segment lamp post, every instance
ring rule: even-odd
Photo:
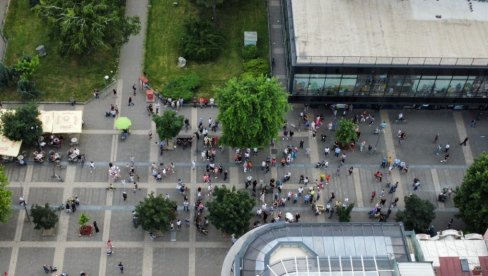
[[[105,85],[107,85],[109,80],[109,76],[107,75],[104,76]]]

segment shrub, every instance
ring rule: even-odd
[[[21,81],[22,80],[30,80],[31,77],[35,72],[38,68],[40,63],[39,58],[37,55],[31,58],[30,56],[24,55],[22,58],[18,59],[15,65],[14,64],[14,69],[19,76]]]
[[[50,207],[46,202],[45,206],[33,205],[31,208],[31,215],[33,218],[33,222],[35,226],[34,229],[50,229],[54,227],[58,221],[59,219],[56,213]]]
[[[219,55],[225,42],[225,38],[219,29],[212,23],[208,21],[191,21],[185,25],[185,31],[182,38],[180,49],[182,56],[190,60],[193,60],[199,62],[203,62],[215,60]]]
[[[170,82],[164,87],[163,92],[163,96],[169,98],[167,97],[176,98],[182,98],[186,101],[190,101],[192,98],[195,91],[199,88],[200,84],[200,78],[196,73],[191,73],[180,77]]]
[[[0,87],[6,87],[10,85],[14,76],[12,70],[0,62]]]
[[[40,97],[41,93],[36,87],[34,82],[27,80],[20,79],[17,83],[17,91],[20,93],[23,100],[31,100]]]
[[[257,52],[257,47],[254,45],[247,45],[246,47],[245,45],[242,51],[242,58],[247,61],[250,60],[254,59],[258,57]]]
[[[88,215],[84,213],[81,213],[80,217],[79,218],[79,224],[82,226],[84,226],[90,219]]]
[[[268,75],[269,70],[269,66],[268,61],[262,58],[258,58],[256,59],[252,59],[248,61],[244,62],[243,66],[244,70],[243,74],[252,76],[253,77],[257,77],[263,75]]]

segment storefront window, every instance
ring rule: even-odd
[[[402,87],[400,96],[405,97],[411,97],[415,95],[415,92],[421,77],[419,76],[406,76]]]
[[[354,95],[359,96],[366,96],[369,94],[370,84],[372,80],[372,79],[371,75],[366,75],[362,74],[364,75],[357,75],[357,79],[354,91]]]
[[[387,85],[387,75],[374,75],[373,77],[373,81],[370,87],[370,91],[369,95],[372,96],[383,96]]]
[[[387,87],[385,92],[385,96],[398,96],[398,95],[400,92],[404,82],[405,76],[401,75],[390,75],[388,80]]]
[[[417,82],[419,83],[417,84],[415,96],[418,97],[426,97],[430,96],[433,91],[436,89],[435,82],[436,77],[434,76],[422,76],[421,80]]]
[[[474,81],[473,87],[477,86],[476,87],[474,90],[475,90],[476,94],[472,96],[483,98],[484,98],[488,97],[488,76],[484,76],[486,77],[480,77],[476,78],[475,83]]]
[[[309,84],[309,79],[310,75],[308,74],[295,74],[294,81],[294,90],[293,88],[294,94],[306,94]]]
[[[353,93],[354,89],[356,85],[357,77],[356,75],[343,75],[340,85],[339,91],[339,95],[344,96],[351,96]]]
[[[324,88],[327,93],[327,95],[335,95],[339,88],[341,80],[341,75],[328,75],[327,74],[325,83]]]
[[[438,76],[435,82],[435,86],[433,90],[433,92],[431,96],[436,97],[444,97],[446,94],[450,86],[452,76]]]
[[[324,88],[325,78],[325,74],[321,75],[313,74],[311,75],[310,76],[309,84],[309,89],[312,94],[316,95],[320,94],[321,90],[322,92]]]
[[[464,97],[474,97],[476,94],[478,87],[479,89],[480,78],[482,77],[469,76],[466,82],[464,90]]]
[[[454,77],[453,77],[449,87],[448,90],[447,97],[460,97],[463,93],[467,78],[467,76],[456,76]]]

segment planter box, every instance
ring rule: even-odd
[[[79,235],[82,236],[90,236],[92,235],[94,230],[93,227],[94,226],[88,225],[82,225],[84,226],[80,226],[79,231]]]

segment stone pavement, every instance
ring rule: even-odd
[[[193,218],[194,212],[182,212],[182,197],[175,189],[177,178],[181,179],[190,186],[189,196],[192,203],[196,200],[197,187],[207,188],[201,178],[207,162],[199,157],[203,147],[201,140],[185,150],[179,147],[160,156],[154,127],[145,110],[144,96],[139,90],[133,107],[126,106],[128,98],[132,93],[132,85],[141,73],[148,0],[128,0],[126,13],[140,16],[143,26],[140,35],[131,38],[121,51],[119,78],[116,84],[117,95],[108,94],[83,106],[74,107],[84,111],[85,128],[80,137],[80,150],[97,166],[93,173],[85,166],[69,164],[66,169],[55,168],[50,164],[34,164],[31,159],[26,167],[7,164],[6,169],[13,193],[14,213],[9,223],[0,225],[0,272],[8,271],[10,275],[43,275],[42,264],[54,264],[71,275],[84,271],[90,275],[114,275],[119,273],[116,265],[122,260],[127,275],[217,275],[231,240],[211,226],[208,237],[196,232],[194,225],[185,226],[179,231],[167,233],[152,240],[143,231],[132,226],[131,213],[135,205],[149,193],[167,194],[179,204],[178,216],[181,220]],[[221,163],[229,172],[229,179],[213,179],[213,186],[222,184],[244,188],[244,180],[248,176],[268,182],[272,178],[280,178],[289,171],[293,178],[284,185],[283,192],[297,191],[299,175],[309,176],[312,184],[321,174],[332,174],[332,181],[322,192],[320,200],[325,203],[333,190],[340,201],[347,198],[356,204],[351,221],[370,221],[366,213],[375,205],[368,200],[373,189],[379,194],[388,182],[399,182],[400,186],[394,195],[386,194],[387,201],[400,197],[399,208],[403,206],[403,196],[413,192],[411,185],[414,177],[421,179],[422,185],[416,193],[421,197],[432,201],[438,209],[434,224],[437,229],[445,229],[448,220],[457,212],[450,199],[443,203],[437,201],[437,195],[443,187],[454,187],[460,184],[466,168],[477,154],[487,149],[488,118],[483,114],[476,128],[469,127],[469,123],[477,114],[470,111],[404,111],[408,124],[395,124],[398,111],[365,111],[374,115],[377,123],[384,121],[388,124],[384,134],[373,134],[374,126],[360,124],[361,140],[375,147],[374,151],[348,151],[345,165],[337,171],[340,160],[332,156],[324,157],[324,146],[332,146],[334,133],[325,126],[320,127],[316,140],[297,120],[304,106],[294,105],[288,116],[288,123],[296,126],[294,138],[277,141],[275,147],[262,149],[252,159],[256,168],[245,174],[241,165],[233,162],[234,150],[226,148],[218,152],[216,164]],[[22,194],[29,205],[49,203],[57,206],[76,193],[82,201],[76,214],[61,213],[56,236],[44,236],[26,220],[26,212],[17,205],[17,200]],[[118,181],[114,192],[105,190],[108,184],[107,167],[110,161],[121,167],[123,178],[127,178],[126,165],[132,155],[134,159],[140,190],[133,191],[132,186]],[[298,145],[301,139],[311,152],[309,157],[302,148],[296,160],[288,167],[275,166],[267,175],[259,168],[262,160],[271,155],[279,157],[287,145]],[[131,134],[126,141],[120,140],[118,131],[113,129],[113,119],[103,116],[110,104],[118,104],[121,115],[131,118],[133,125]],[[217,118],[217,109],[184,107],[177,112],[191,120],[192,131],[182,130],[181,135],[191,135],[201,118],[206,126],[209,117]],[[78,237],[78,221],[80,212],[85,212],[98,223],[101,232],[89,237]],[[161,182],[156,182],[149,171],[151,162],[162,163],[175,162],[176,173],[168,176]],[[312,214],[311,208],[301,202],[279,209],[285,212],[301,212],[302,220],[324,222],[333,220]],[[405,174],[393,169],[389,176],[379,165],[389,155],[409,163],[409,172]],[[434,154],[435,144],[431,141],[436,133],[440,134],[439,143],[451,145],[449,162],[439,163],[443,156]],[[306,110],[313,116],[324,115],[326,124],[334,120],[332,112],[323,107]],[[105,253],[105,244],[108,239],[113,240],[114,252],[109,258]],[[407,140],[400,145],[395,136],[399,129],[407,133]],[[326,158],[329,162],[328,169],[315,169],[315,163]],[[372,174],[381,169],[385,176],[381,183],[375,180]],[[65,105],[43,105],[44,110],[72,108]],[[52,178],[53,170],[63,178],[65,182],[55,182]],[[467,147],[459,146],[459,142],[466,136],[470,138]],[[128,201],[122,201],[122,191],[128,191]],[[197,160],[197,169],[191,170],[191,160]],[[453,228],[462,227],[462,222],[456,219]],[[355,110],[345,115],[359,114],[364,110]],[[147,134],[151,128],[154,134],[150,141]],[[270,204],[273,196],[267,194],[266,201]],[[351,165],[354,169],[351,175],[346,172]],[[322,134],[327,135],[325,143],[320,140]],[[68,149],[66,145],[60,151],[64,153]]]
[[[206,187],[201,178],[206,162],[201,160],[200,153],[203,148],[201,141],[186,149],[177,148],[160,156],[156,138],[149,140],[147,134],[151,126],[143,105],[131,107],[121,106],[121,111],[135,122],[133,132],[126,141],[121,141],[117,131],[112,131],[113,119],[104,117],[103,111],[104,101],[117,101],[120,95],[95,101],[83,107],[85,120],[89,123],[80,138],[80,148],[97,166],[92,175],[88,168],[70,164],[65,170],[55,169],[66,180],[62,183],[51,180],[53,168],[50,164],[35,164],[31,161],[25,168],[7,164],[15,204],[20,195],[24,196],[29,204],[60,204],[74,193],[81,198],[81,205],[76,214],[61,213],[56,236],[43,236],[26,219],[25,211],[15,205],[14,215],[8,224],[0,225],[0,267],[12,275],[42,275],[42,263],[54,264],[68,273],[78,273],[83,270],[90,275],[118,275],[117,263],[124,262],[126,275],[216,275],[220,270],[221,263],[230,245],[229,239],[210,225],[209,236],[203,236],[191,225],[173,233],[164,234],[153,241],[140,229],[134,229],[131,224],[131,209],[149,193],[167,194],[179,204],[179,218],[183,220],[193,216],[193,212],[182,212],[182,197],[175,188],[178,177],[190,184],[190,202],[196,201],[196,187]],[[373,135],[373,127],[360,123],[361,139],[372,145],[378,144],[375,152],[348,151],[345,164],[337,176],[338,158],[328,155],[329,169],[315,169],[315,163],[324,159],[323,148],[332,144],[334,132],[322,126],[315,140],[298,122],[298,115],[303,107],[296,104],[288,116],[288,122],[297,126],[294,137],[289,140],[279,140],[274,148],[262,149],[252,158],[256,168],[245,174],[241,165],[233,162],[234,150],[226,149],[218,153],[216,161],[229,170],[229,179],[224,181],[220,178],[214,180],[214,185],[224,184],[244,188],[244,179],[249,175],[267,182],[272,178],[280,178],[290,170],[293,178],[283,186],[283,194],[297,190],[299,174],[303,174],[313,180],[325,173],[332,175],[331,183],[322,191],[321,200],[324,204],[331,190],[335,192],[338,200],[348,199],[356,204],[352,217],[352,221],[369,221],[367,214],[374,204],[368,200],[373,189],[379,194],[387,182],[400,181],[400,186],[394,195],[386,195],[387,200],[412,193],[411,183],[414,177],[420,178],[423,183],[417,193],[420,197],[431,200],[438,208],[438,217],[434,223],[437,229],[443,229],[456,212],[450,199],[444,203],[436,201],[437,195],[443,187],[454,187],[460,184],[466,168],[476,154],[487,148],[486,133],[488,122],[484,117],[474,129],[468,126],[473,115],[469,112],[431,111],[404,111],[408,124],[394,124],[397,111],[371,112],[378,122],[385,120],[388,126],[384,134]],[[115,191],[106,191],[108,180],[106,169],[110,160],[122,167],[123,178],[127,177],[125,166],[131,156],[135,157],[136,171],[140,177],[138,190],[133,193],[132,186],[117,181]],[[312,150],[309,157],[300,149],[297,159],[288,167],[277,166],[266,175],[259,167],[260,162],[270,155],[280,156],[286,145],[298,145],[301,139]],[[388,154],[407,162],[411,168],[406,175],[394,169],[390,175],[386,174],[381,184],[373,176],[383,158]],[[100,226],[101,232],[87,238],[77,236],[79,211],[87,213]],[[206,122],[209,117],[216,118],[217,109],[184,107],[178,112],[191,119],[191,126],[196,127],[200,118]],[[176,163],[176,173],[167,177],[161,182],[156,182],[150,174],[149,167],[152,162]],[[301,202],[280,208],[283,212],[301,213],[302,220],[322,222],[333,221],[325,216],[315,216],[309,208]],[[439,132],[439,143],[451,143],[451,158],[447,164],[440,163],[441,156],[435,155],[432,139]],[[307,110],[314,115],[324,114],[326,123],[334,119],[331,111],[322,108]],[[114,242],[114,254],[108,258],[105,253],[105,243],[109,238]],[[407,132],[407,140],[400,145],[395,137],[399,128]],[[457,145],[468,134],[470,138],[467,148]],[[128,201],[122,201],[121,191],[128,191]],[[197,170],[191,170],[191,160],[197,160]],[[462,227],[462,222],[455,219],[454,227]],[[324,144],[320,139],[322,134],[328,135]],[[346,171],[351,165],[354,169],[351,176]],[[272,203],[272,195],[267,195],[266,202]],[[364,110],[356,110],[352,113],[359,113]],[[400,208],[404,205],[400,199]],[[182,135],[189,134],[183,130]]]

